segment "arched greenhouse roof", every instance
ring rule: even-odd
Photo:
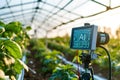
[[[0,20],[6,23],[8,23],[12,21],[19,21],[24,25],[30,25],[32,28],[34,34],[34,31],[37,31],[38,35],[45,36],[46,32],[54,32],[54,34],[62,29],[65,30],[65,28],[78,26],[79,25],[84,23],[85,22],[86,22],[86,19],[97,16],[98,15],[115,10],[119,11],[120,5],[120,0],[0,0]],[[60,31],[59,35],[63,35],[62,34]],[[95,20],[96,19],[91,19],[90,22],[93,20]],[[111,12],[111,14],[115,14],[115,13]],[[52,33],[48,35],[53,35]],[[87,20],[88,23],[90,21],[88,20]],[[55,30],[56,30],[58,31],[55,32]],[[66,32],[68,31],[63,31]],[[32,34],[32,31],[31,32]]]

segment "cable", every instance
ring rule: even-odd
[[[111,75],[112,77],[111,70],[112,72],[111,61],[110,54],[108,50],[104,47],[102,46],[98,46],[101,48],[105,50],[107,54],[109,62],[109,76],[108,80],[111,80]]]

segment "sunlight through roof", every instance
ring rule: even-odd
[[[60,35],[60,33],[65,34],[73,27],[80,26],[80,25],[86,23],[84,22],[89,22],[97,25],[106,26],[110,26],[108,25],[109,23],[112,27],[114,24],[111,24],[113,19],[120,18],[119,16],[120,0],[0,0],[0,20],[6,23],[8,23],[14,21],[18,21],[22,22],[23,25],[28,25],[32,26],[32,31],[28,32],[31,34],[35,34],[33,30],[37,30],[38,37],[45,37],[46,32],[47,33],[54,32],[50,34],[48,34],[49,38],[51,35],[52,37],[55,35]],[[118,26],[119,24],[118,20],[117,20],[115,25]],[[40,30],[43,30],[43,33],[44,35],[41,35],[42,31]],[[63,32],[59,32],[57,31],[62,31],[63,29]],[[56,32],[54,31],[52,30],[56,30]],[[108,15],[106,14],[107,12],[108,14]],[[109,20],[109,21],[106,20],[110,19]],[[61,30],[60,28],[61,26]],[[118,11],[115,11],[116,10]],[[118,16],[115,16],[116,15]],[[102,20],[103,19],[105,20]],[[59,33],[56,33],[57,32]]]

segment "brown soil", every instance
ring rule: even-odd
[[[50,73],[42,74],[41,70],[39,70],[43,67],[41,63],[40,64],[40,59],[38,59],[34,58],[34,54],[30,55],[27,57],[28,64],[27,62],[27,64],[33,71],[25,72],[24,80],[48,80],[48,78],[49,78],[51,74]],[[104,69],[99,67],[97,64],[93,64],[92,66],[94,71],[94,74],[101,76],[105,78],[108,78],[108,69]],[[112,72],[112,80],[119,80],[120,78],[120,76],[118,75],[115,76],[114,74],[114,77]],[[37,73],[32,72],[35,71]]]
[[[32,69],[28,71],[30,72],[25,72],[24,80],[48,80],[48,79],[50,75],[49,73],[45,74],[42,74],[41,70],[40,69],[42,68],[42,64],[40,63],[40,59],[38,59],[34,58],[34,54],[33,54],[29,56],[28,55],[27,60],[28,60],[27,65]]]

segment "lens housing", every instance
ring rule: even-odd
[[[98,47],[98,46],[107,44],[108,43],[110,39],[108,34],[104,32],[98,32],[97,37],[97,42],[96,46]]]

